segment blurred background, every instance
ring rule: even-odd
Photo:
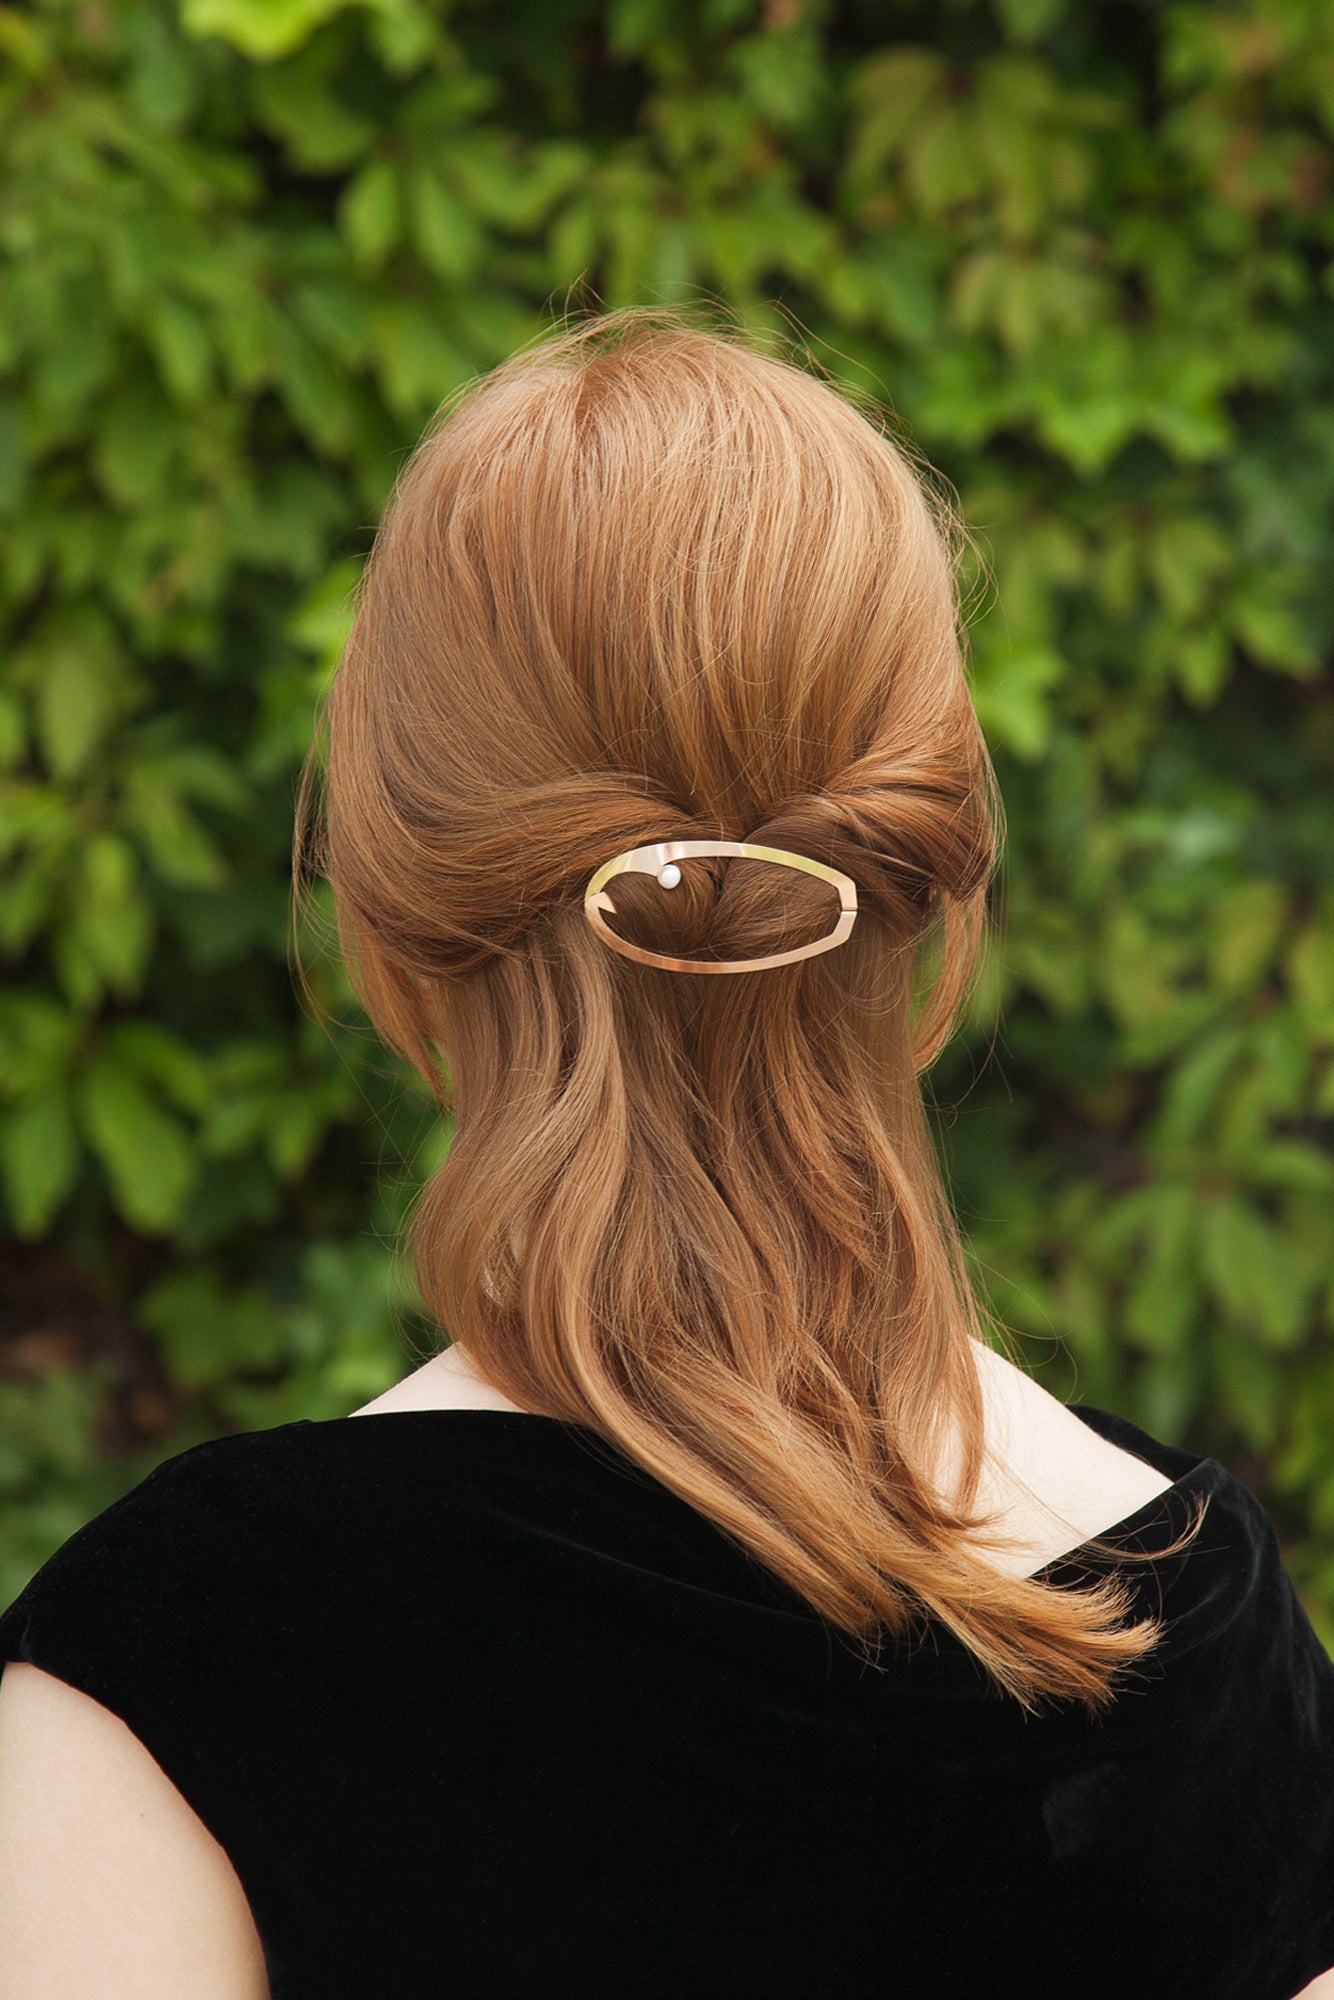
[[[1334,698],[1328,667],[1334,618],[1334,10],[1316,0],[1157,5],[1157,0],[615,0],[131,0],[0,8],[0,1228],[0,1603],[76,1528],[168,1456],[218,1432],[345,1414],[404,1374],[429,1336],[393,1251],[405,1208],[450,1139],[425,1096],[375,1044],[327,954],[312,970],[327,1029],[301,1010],[289,961],[289,860],[294,782],[384,496],[438,403],[569,306],[724,301],[748,324],[796,335],[821,370],[875,397],[956,490],[979,547],[970,564],[971,680],[1010,816],[996,949],[962,1032],[924,1082],[981,1290],[1045,1386],[1225,1461],[1263,1498],[1310,1616],[1334,1644]]]

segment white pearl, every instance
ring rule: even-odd
[[[681,879],[681,872],[679,866],[673,862],[668,862],[659,871],[656,879],[661,886],[669,889],[678,885]]]

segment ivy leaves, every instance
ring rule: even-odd
[[[1010,824],[1007,928],[981,998],[1005,1011],[1004,1059],[946,1141],[986,1289],[1013,1326],[1060,1337],[1085,1389],[1166,1432],[1211,1433],[1263,1459],[1299,1530],[1334,1521],[1330,1126],[1334,1116],[1334,939],[1328,522],[1334,512],[1334,425],[1330,420],[1334,26],[1327,12],[1262,0],[1147,11],[1046,0],[969,0],[925,22],[755,0],[624,0],[557,19],[548,8],[400,0],[137,0],[115,8],[0,10],[0,610],[6,629],[0,710],[0,1201],[17,1257],[59,1254],[141,1329],[187,1422],[274,1421],[320,1404],[340,1354],[366,1396],[397,1369],[386,1245],[440,1126],[373,1051],[335,968],[318,971],[334,1044],[296,1006],[287,951],[291,785],[342,640],[358,568],[401,459],[444,398],[570,303],[725,299],[755,327],[794,333],[834,381],[871,394],[953,484],[979,543],[967,562],[971,686],[1001,773]],[[71,1427],[93,1417],[56,1376],[22,1389],[0,1483],[76,1512]],[[1333,1605],[1334,1560],[1310,1540],[1295,1567]]]

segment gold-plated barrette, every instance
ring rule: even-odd
[[[639,963],[690,973],[715,974],[757,971],[793,962],[833,949],[850,935],[857,911],[856,885],[849,876],[801,854],[746,842],[693,840],[667,840],[623,852],[601,865],[588,882],[584,899],[585,916],[596,933],[615,951]],[[615,913],[615,906],[603,885],[620,873],[639,872],[654,875],[662,887],[669,889],[681,882],[678,860],[703,855],[735,856],[773,862],[805,872],[831,884],[839,893],[840,915],[831,933],[809,944],[790,950],[745,960],[684,960],[643,949],[611,931],[601,912]]]

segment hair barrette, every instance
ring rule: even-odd
[[[610,948],[637,962],[674,971],[709,974],[756,971],[791,963],[829,950],[848,939],[857,913],[857,887],[848,875],[796,852],[743,842],[695,840],[667,840],[627,850],[602,864],[588,882],[584,899],[585,916],[593,929]],[[732,856],[768,861],[804,872],[830,884],[839,894],[840,914],[832,930],[825,936],[798,948],[751,959],[706,961],[682,959],[647,950],[617,935],[605,922],[603,911],[615,914],[615,906],[604,886],[620,873],[635,872],[653,875],[664,889],[674,888],[681,881],[680,860],[705,855]]]

